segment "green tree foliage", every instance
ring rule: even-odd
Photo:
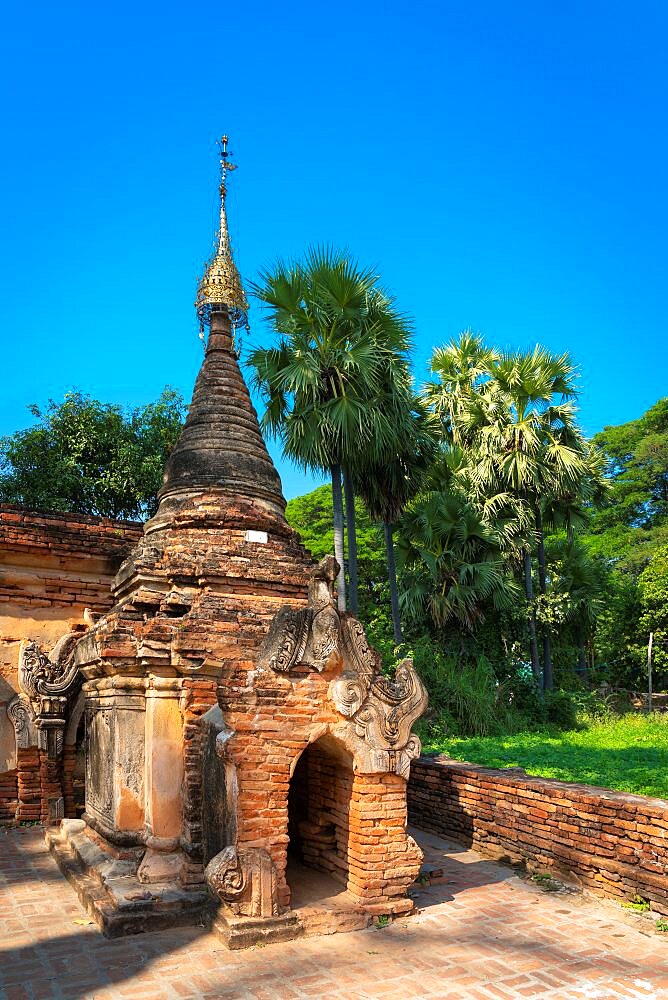
[[[655,688],[668,682],[668,543],[657,545],[664,526],[658,463],[646,482],[647,504],[634,500],[631,524],[625,511],[618,524],[601,528],[602,519],[609,524],[617,471],[606,458],[613,485],[600,489],[601,469],[596,449],[581,440],[576,425],[567,432],[573,435],[582,477],[563,490],[542,450],[550,446],[548,434],[536,437],[536,466],[545,562],[544,588],[539,577],[536,502],[512,481],[489,475],[487,488],[481,488],[479,436],[500,434],[498,425],[486,433],[496,404],[501,425],[510,426],[504,445],[514,467],[524,461],[515,448],[517,415],[507,418],[505,392],[495,396],[493,368],[501,355],[470,334],[438,352],[438,379],[424,393],[443,430],[440,446],[419,492],[398,520],[399,588],[406,613],[403,645],[397,650],[386,602],[381,541],[378,533],[361,563],[362,593],[369,596],[360,609],[370,640],[389,663],[398,655],[413,655],[431,694],[431,709],[423,733],[434,746],[443,733],[511,732],[548,725],[571,726],[575,702],[590,697],[581,688],[602,682],[640,691],[646,684],[646,650],[649,631],[655,632]],[[291,523],[301,531],[317,556],[331,549],[331,493],[327,488],[290,504]],[[527,655],[529,606],[534,613],[538,636],[549,630],[557,685],[579,693],[569,696],[559,691],[538,697]],[[622,560],[603,551],[600,541],[622,531],[629,546]],[[521,552],[530,546],[533,595],[527,600]],[[501,445],[482,452],[484,461],[504,462]],[[365,550],[365,519],[358,502],[361,551]],[[641,556],[633,554],[631,537],[641,533]],[[626,467],[636,469],[634,455],[625,452]],[[649,526],[636,523],[639,509]],[[614,429],[607,428],[608,440],[614,440]],[[626,478],[618,489],[629,490]],[[379,491],[385,476],[377,476]]]
[[[640,575],[639,584],[641,611],[639,626],[640,635],[644,640],[637,652],[639,661],[645,655],[647,638],[653,632],[653,660],[655,673],[655,683],[666,683],[668,679],[668,545],[663,545],[654,552],[647,566]]]
[[[638,575],[647,564],[658,546],[668,543],[668,397],[660,400],[637,420],[622,425],[605,427],[592,441],[606,456],[606,472],[610,485],[607,496],[596,506],[587,535],[588,544],[593,552],[608,560],[622,571]]]
[[[307,494],[288,501],[286,509],[286,517],[289,523],[299,534],[304,545],[317,560],[333,552],[334,541],[332,492],[330,485],[324,485]],[[358,558],[362,575],[365,578],[383,571],[383,540],[379,530],[372,522],[361,501],[356,499]]]
[[[491,608],[498,611],[509,609],[521,594],[503,557],[503,536],[499,526],[485,520],[462,491],[450,489],[446,491],[432,491],[420,497],[406,512],[402,518],[398,546],[401,567],[405,567],[402,599],[408,614],[415,622],[428,614],[437,629],[454,620],[472,630]]]
[[[435,380],[426,387],[425,395],[441,422],[444,450],[457,453],[467,482],[466,497],[479,510],[481,519],[492,530],[505,526],[500,536],[505,559],[521,569],[525,594],[530,657],[537,682],[541,676],[538,625],[542,639],[542,681],[547,690],[553,684],[552,649],[554,618],[547,613],[555,604],[549,597],[545,545],[546,529],[563,522],[570,529],[583,517],[582,506],[594,495],[593,482],[598,482],[596,460],[577,425],[573,400],[576,396],[575,370],[567,355],[555,355],[538,346],[533,351],[504,353],[486,347],[481,338],[467,330],[455,341],[435,350],[431,361]],[[538,600],[534,598],[536,569]],[[514,520],[515,531],[507,532]]]
[[[67,393],[62,402],[50,401],[45,407],[31,406],[30,410],[37,421],[33,426],[5,437],[0,442],[0,500],[32,509],[67,511],[120,518],[139,519],[151,516],[157,508],[156,494],[161,484],[165,463],[181,432],[185,409],[182,396],[166,387],[156,402],[128,412],[118,405],[106,404],[78,392]]]

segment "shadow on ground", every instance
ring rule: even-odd
[[[524,968],[550,991],[555,989],[557,970],[567,969],[570,980],[583,982],[634,981],[654,973],[668,976],[668,956],[650,969],[639,959],[618,956],[600,936],[642,940],[638,932],[607,923],[605,913],[594,908],[587,916],[593,934],[590,941],[579,940],[562,900],[546,900],[535,888],[517,880],[513,871],[485,860],[457,844],[426,834],[418,834],[434,877],[432,885],[415,887],[414,894],[421,912],[414,918],[400,919],[388,927],[332,937],[311,938],[233,953],[203,927],[186,927],[112,940],[102,937],[96,926],[83,924],[64,931],[69,921],[86,918],[69,886],[58,873],[41,840],[41,830],[7,835],[14,851],[0,853],[0,873],[5,869],[0,915],[0,997],[16,1000],[54,997],[60,1000],[91,1000],[101,993],[126,997],[210,997],[265,1000],[302,995],[375,997],[382,982],[384,994],[396,980],[396,996],[422,998],[421,976],[444,982],[443,994],[429,990],[430,997],[445,996],[458,975],[478,984],[498,982]],[[21,864],[25,865],[25,895],[37,898],[39,881],[45,883],[43,895],[59,916],[40,930],[13,905],[12,892],[21,886]],[[17,930],[7,932],[15,908]],[[540,910],[543,917],[534,921],[532,915]],[[610,991],[606,996],[629,995]],[[299,994],[291,988],[299,981]],[[471,996],[465,989],[457,997]]]

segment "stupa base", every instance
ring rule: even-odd
[[[136,877],[145,852],[144,848],[115,848],[108,844],[83,821],[65,819],[57,826],[48,828],[45,835],[47,845],[58,866],[75,890],[82,906],[107,937],[116,937],[188,924],[199,924],[210,918],[211,899],[206,888],[186,891],[180,884],[172,881],[145,883]]]

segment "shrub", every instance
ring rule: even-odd
[[[508,682],[498,679],[490,662],[483,655],[471,660],[442,654],[431,640],[424,639],[415,644],[413,654],[416,669],[431,696],[426,724],[433,730],[459,735],[485,735],[505,731],[517,731],[525,722],[513,705],[513,692]]]
[[[571,730],[577,727],[577,714],[578,706],[576,700],[571,693],[559,690],[545,692],[544,709],[545,722],[564,730]]]

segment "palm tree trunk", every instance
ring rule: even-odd
[[[540,687],[541,683],[541,674],[536,633],[536,627],[535,614],[531,606],[528,616],[528,626],[530,646],[530,650],[532,670],[536,684]],[[533,601],[533,593],[532,562],[530,549],[526,549],[524,557],[524,570],[525,590],[527,601],[531,605]]]
[[[345,572],[344,565],[344,533],[343,504],[341,480],[341,469],[339,465],[332,465],[331,470],[334,531],[335,556],[340,568],[337,580],[337,602],[339,612],[346,612],[346,605]]]
[[[547,594],[546,573],[546,561],[542,515],[540,508],[536,507],[535,511],[536,525],[539,537],[538,550],[539,584],[540,592],[543,597]],[[553,690],[553,666],[551,648],[551,638],[548,624],[543,624],[543,684],[544,690]]]
[[[386,548],[391,601],[393,627],[395,643],[397,645],[403,642],[398,596],[395,555],[393,540],[393,525],[385,520],[383,524]]]
[[[585,636],[584,629],[579,622],[576,628],[576,636],[578,651],[578,660],[577,673],[583,680],[586,679],[587,671],[587,660],[585,644]]]
[[[352,478],[348,469],[344,466],[343,474],[345,497],[346,528],[348,547],[348,568],[350,609],[354,615],[358,614],[358,577],[357,556],[356,519]]]

